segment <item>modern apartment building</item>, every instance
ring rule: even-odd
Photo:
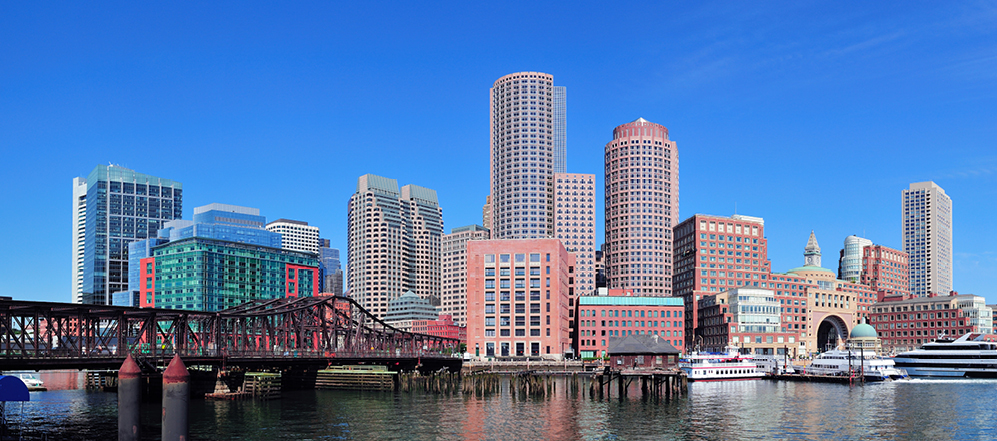
[[[75,178],[73,182],[73,302],[110,305],[112,293],[126,291],[128,286],[129,264],[128,247],[131,242],[156,236],[159,229],[165,222],[182,217],[182,184],[171,180],[144,174],[116,165],[97,165],[86,178]]]
[[[863,248],[874,245],[871,240],[852,235],[844,239],[844,245],[840,253],[838,275],[838,279],[856,282],[860,280],[862,272]]]
[[[872,290],[885,295],[901,295],[906,296],[910,294],[909,270],[907,253],[881,245],[873,245],[862,249],[862,270],[859,283],[869,286]]]
[[[368,174],[358,177],[357,191],[351,196],[348,206],[348,262],[347,277],[352,297],[375,316],[383,318],[387,311],[389,302],[410,290],[420,297],[428,300],[435,306],[440,306],[441,284],[441,240],[443,233],[443,218],[435,190],[409,184],[399,189],[397,180]]]
[[[953,250],[952,201],[942,188],[933,182],[929,181],[910,184],[902,193],[902,208],[903,248],[909,257],[910,279],[910,292],[916,296],[926,296],[931,293],[944,294],[953,290]]]
[[[618,126],[613,131],[613,138],[605,147],[605,257],[608,287],[612,289],[632,289],[639,295],[671,296],[673,292],[673,230],[678,221],[679,199],[678,151],[675,142],[668,139],[668,130],[663,126],[640,118],[632,122]]]
[[[452,229],[451,233],[443,236],[441,241],[442,255],[442,295],[440,309],[442,314],[449,315],[458,326],[466,326],[466,298],[467,288],[466,284],[467,262],[466,245],[468,241],[477,240],[486,240],[490,238],[490,231],[476,224]]]
[[[884,350],[896,352],[900,352],[914,349],[925,343],[933,341],[942,334],[956,338],[967,333],[993,334],[993,310],[983,297],[969,294],[961,295],[954,291],[946,295],[931,294],[927,296],[905,295],[886,296],[872,308],[870,324],[876,329],[881,339]]]
[[[589,174],[555,173],[552,182],[550,210],[553,214],[553,237],[560,239],[568,251],[575,254],[576,260],[575,273],[575,295],[588,295],[594,293],[596,288],[595,281],[596,272],[595,253],[595,175]]]
[[[686,326],[685,333],[687,346],[692,345],[698,323],[698,303],[704,296],[717,294],[738,287],[762,287],[771,273],[771,265],[767,257],[767,240],[764,233],[764,222],[762,218],[739,215],[728,217],[696,214],[674,227],[674,296],[684,298]]]
[[[566,355],[575,354],[570,335],[570,323],[573,312],[569,303],[572,280],[573,255],[567,252],[559,239],[518,239],[514,240],[480,240],[467,242],[467,337],[468,351],[478,357],[495,357],[532,356],[559,360]]]
[[[306,222],[287,219],[279,219],[266,224],[265,230],[281,234],[281,247],[287,249],[315,254],[319,254],[319,237],[320,233],[319,228],[315,226],[311,226]]]
[[[565,87],[553,86],[553,75],[537,72],[519,72],[503,76],[495,81],[490,91],[490,200],[491,225],[487,225],[495,239],[521,239],[550,237],[551,215],[548,211],[548,186],[555,172],[564,172],[566,167],[565,150]]]

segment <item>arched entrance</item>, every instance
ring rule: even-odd
[[[846,340],[848,336],[848,328],[846,323],[841,318],[831,315],[824,318],[821,322],[817,330],[817,350],[822,352],[835,348]]]

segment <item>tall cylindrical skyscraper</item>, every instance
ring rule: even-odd
[[[546,238],[551,235],[552,219],[548,207],[548,193],[550,181],[554,173],[565,169],[565,88],[553,86],[553,75],[537,72],[520,72],[503,76],[496,81],[490,91],[491,109],[490,170],[492,237],[498,239]]]
[[[605,147],[605,235],[607,285],[611,289],[631,289],[638,295],[670,296],[672,292],[672,229],[678,219],[679,198],[678,151],[675,142],[668,140],[668,130],[663,126],[640,118],[632,122],[615,127],[612,140]]]

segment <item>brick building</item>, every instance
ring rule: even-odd
[[[675,226],[674,256],[675,268],[673,281],[674,295],[684,299],[686,326],[684,334],[686,339],[685,345],[690,347],[698,324],[697,316],[698,301],[705,296],[717,294],[738,287],[766,287],[771,268],[767,255],[767,240],[764,235],[764,222],[762,218],[737,215],[726,217],[697,214]]]
[[[674,297],[665,297],[608,295],[610,296],[583,296],[578,298],[577,314],[578,322],[578,345],[581,357],[586,358],[608,356],[607,350],[614,340],[633,335],[640,336],[655,335],[681,350],[684,346],[684,321],[682,300]],[[624,290],[608,290],[612,292]]]
[[[896,295],[907,296],[910,292],[909,268],[908,253],[880,245],[873,245],[862,249],[862,269],[859,283],[869,286],[872,290],[890,295]]]
[[[968,333],[990,334],[994,332],[993,311],[982,297],[970,294],[960,295],[954,291],[947,295],[940,296],[932,294],[926,297],[919,297],[912,294],[905,296],[895,295],[882,297],[881,301],[873,306],[870,323],[877,331],[885,351],[900,352],[913,349],[921,345],[932,341],[942,334],[955,337]]]
[[[497,358],[530,356],[558,359],[575,353],[570,336],[570,323],[573,313],[572,269],[575,260],[558,239],[512,239],[508,240],[481,240],[467,242],[467,336],[468,352],[477,357]]]

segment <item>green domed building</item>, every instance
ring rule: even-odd
[[[864,322],[857,325],[851,330],[847,343],[847,347],[853,350],[858,350],[873,351],[877,354],[881,352],[881,341],[875,328],[868,324]]]

